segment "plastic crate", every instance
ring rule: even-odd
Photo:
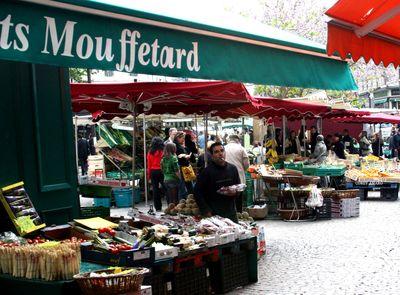
[[[106,207],[110,208],[111,206],[111,202],[110,198],[93,198],[93,202],[95,207],[100,207],[98,206]]]
[[[131,207],[132,205],[132,198],[133,200],[132,193],[132,188],[122,188],[118,189],[114,189],[113,191],[113,195],[116,203],[116,206],[120,208],[127,207]],[[140,189],[135,189],[135,193],[134,200],[135,198],[135,203],[139,203],[140,201]]]
[[[284,167],[285,169],[300,170],[303,168],[304,164],[303,162],[298,162],[294,163],[290,162],[284,162]]]
[[[168,275],[170,274],[164,274],[160,273],[162,274],[153,274],[144,278],[143,285],[151,285],[152,289],[152,295],[169,295],[173,294],[172,289],[172,278],[167,278],[169,277]]]
[[[396,188],[381,188],[380,191],[380,199],[383,200],[392,201],[396,201],[398,198],[399,190]]]
[[[97,207],[93,206],[94,207],[81,207],[80,210],[80,217],[83,218],[100,217],[105,218],[110,216],[110,207],[105,207],[101,206]]]
[[[325,219],[325,220],[333,218],[332,217],[332,199],[330,198],[324,198],[322,207],[316,208],[316,219]]]
[[[206,266],[202,266],[200,267],[191,267],[184,270],[173,275],[173,282],[172,284],[173,294],[178,295],[197,295],[210,294],[210,285],[209,272]]]

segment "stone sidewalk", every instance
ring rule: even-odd
[[[259,261],[259,282],[236,291],[230,294],[336,294],[400,294],[400,201],[391,202],[373,201],[364,201],[360,204],[360,218],[336,219],[324,221],[295,223],[278,221],[264,221],[260,223],[266,227],[267,255]]]

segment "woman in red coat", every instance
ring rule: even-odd
[[[160,188],[163,184],[163,176],[160,165],[161,160],[163,156],[163,152],[164,144],[162,139],[158,137],[154,137],[152,140],[150,150],[147,155],[147,178],[151,180],[152,189],[153,193],[153,198],[154,206],[156,211],[161,211],[162,207],[161,196],[161,190]]]

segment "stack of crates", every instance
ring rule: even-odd
[[[258,278],[257,261],[257,240],[255,237],[247,240],[241,240],[231,243],[219,246],[219,260],[209,264],[211,284],[213,292],[217,294],[224,294],[237,288],[246,286],[250,283],[257,282]]]
[[[332,218],[341,218],[358,217],[360,213],[360,199],[361,198],[357,197],[355,198],[332,199],[331,209],[332,213]]]
[[[173,294],[178,295],[182,294],[183,295],[189,294],[193,295],[210,294],[210,285],[209,270],[207,266],[208,262],[218,259],[218,251],[216,250],[208,250],[193,254],[178,257],[174,259],[174,267],[172,285]]]

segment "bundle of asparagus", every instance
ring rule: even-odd
[[[9,274],[16,277],[24,277],[30,279],[43,279],[48,281],[57,280],[65,280],[72,279],[75,274],[79,273],[80,267],[80,244],[76,242],[68,242],[64,243],[58,243],[47,247],[43,244],[39,245],[29,245],[8,247],[4,245],[0,246],[0,273]]]

